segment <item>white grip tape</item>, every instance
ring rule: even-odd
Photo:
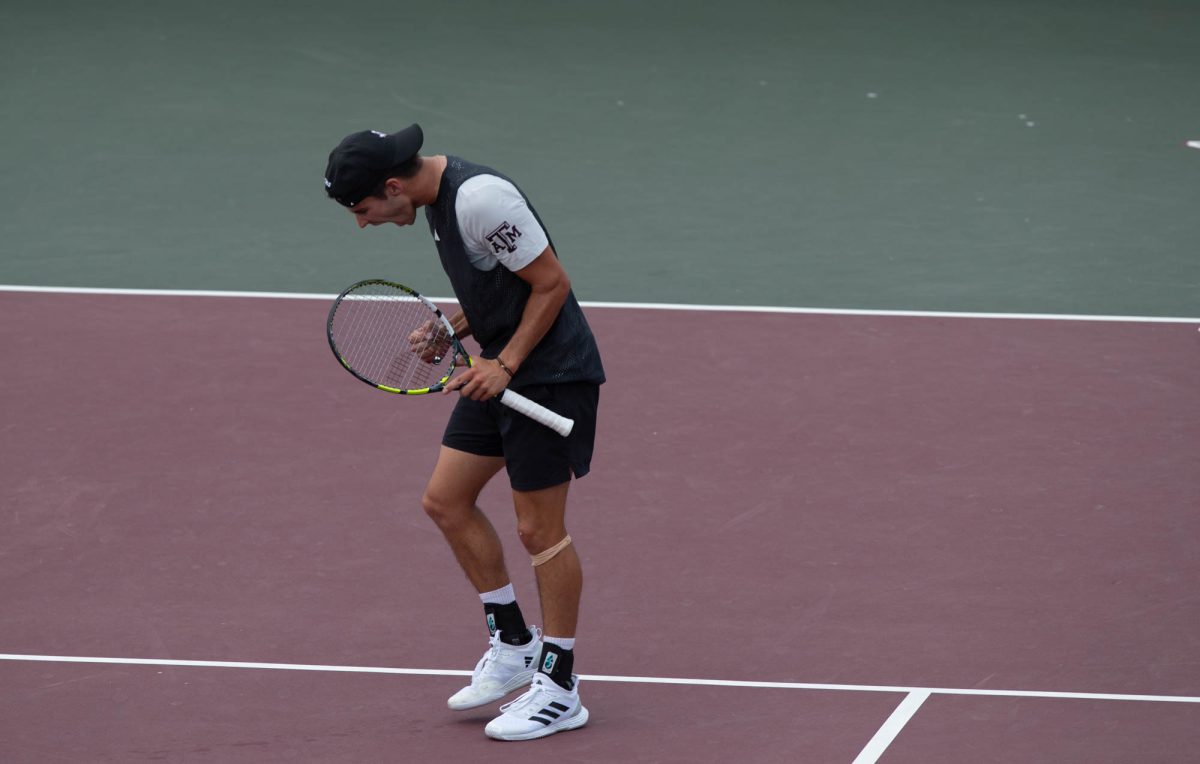
[[[500,395],[500,402],[542,424],[565,437],[570,434],[574,424],[573,420],[566,418],[511,390],[506,390]]]

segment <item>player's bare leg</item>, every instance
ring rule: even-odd
[[[488,482],[504,465],[504,458],[480,456],[448,448],[443,446],[422,500],[424,510],[440,529],[467,577],[479,593],[505,587],[510,581],[505,565],[502,545],[494,527],[477,505],[478,497]]]
[[[483,457],[443,447],[422,501],[425,510],[442,532],[464,572],[480,594],[491,636],[488,650],[477,663],[470,682],[446,701],[451,710],[465,710],[492,703],[531,683],[535,672],[534,665],[541,652],[540,631],[535,627],[527,627],[520,613],[505,566],[502,546],[493,526],[476,504],[485,485],[505,465],[502,457]]]
[[[573,672],[575,634],[582,584],[581,565],[573,544],[566,532],[564,517],[569,482],[542,491],[514,492],[514,503],[517,511],[519,535],[534,564],[545,626],[542,649],[530,688],[523,696],[501,708],[501,714],[490,722],[484,730],[488,736],[503,740],[527,740],[581,727],[587,723],[590,714],[580,701],[578,678]]]
[[[565,638],[575,638],[582,588],[582,571],[580,561],[573,543],[565,546],[550,559],[534,568],[537,581],[545,634]],[[565,515],[566,503],[570,482],[542,490],[513,493],[518,522],[518,534],[527,551],[532,557],[554,547],[566,538]]]

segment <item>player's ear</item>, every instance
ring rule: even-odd
[[[389,197],[397,196],[403,194],[405,189],[404,181],[402,179],[395,177],[386,179],[385,184],[385,188],[386,192]]]

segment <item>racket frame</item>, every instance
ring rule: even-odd
[[[451,376],[458,367],[457,359],[462,356],[468,367],[473,365],[473,361],[462,345],[449,320],[437,305],[411,288],[396,282],[380,279],[367,279],[351,285],[339,294],[330,310],[327,321],[327,337],[331,350],[342,366],[356,378],[372,387],[389,393],[405,395],[422,395],[442,391]],[[355,370],[345,359],[340,352],[335,342],[333,329],[335,316],[344,299],[353,292],[363,287],[372,285],[381,285],[396,289],[419,301],[434,314],[443,325],[451,342],[451,352],[446,372],[438,382],[425,388],[405,389],[397,388],[372,381]]]
[[[437,305],[410,287],[393,281],[381,279],[367,279],[355,283],[343,290],[335,300],[329,311],[327,322],[327,338],[331,350],[342,366],[357,379],[372,387],[388,393],[404,395],[422,395],[442,391],[459,364],[457,359],[462,358],[468,368],[474,365],[472,357],[466,350],[449,320]],[[425,388],[409,389],[397,388],[372,381],[351,367],[339,350],[335,341],[333,329],[336,314],[344,299],[354,291],[369,285],[381,285],[396,289],[419,301],[434,314],[444,327],[450,342],[450,356],[447,371],[439,381]],[[509,389],[505,389],[498,397],[502,403],[567,437],[573,427],[574,422]]]

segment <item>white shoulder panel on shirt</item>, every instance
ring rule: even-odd
[[[520,270],[537,258],[548,247],[548,238],[519,192],[512,183],[493,175],[477,175],[465,181],[457,191],[456,208],[458,222],[467,252],[473,265],[480,270],[488,271],[500,264],[513,271]]]

